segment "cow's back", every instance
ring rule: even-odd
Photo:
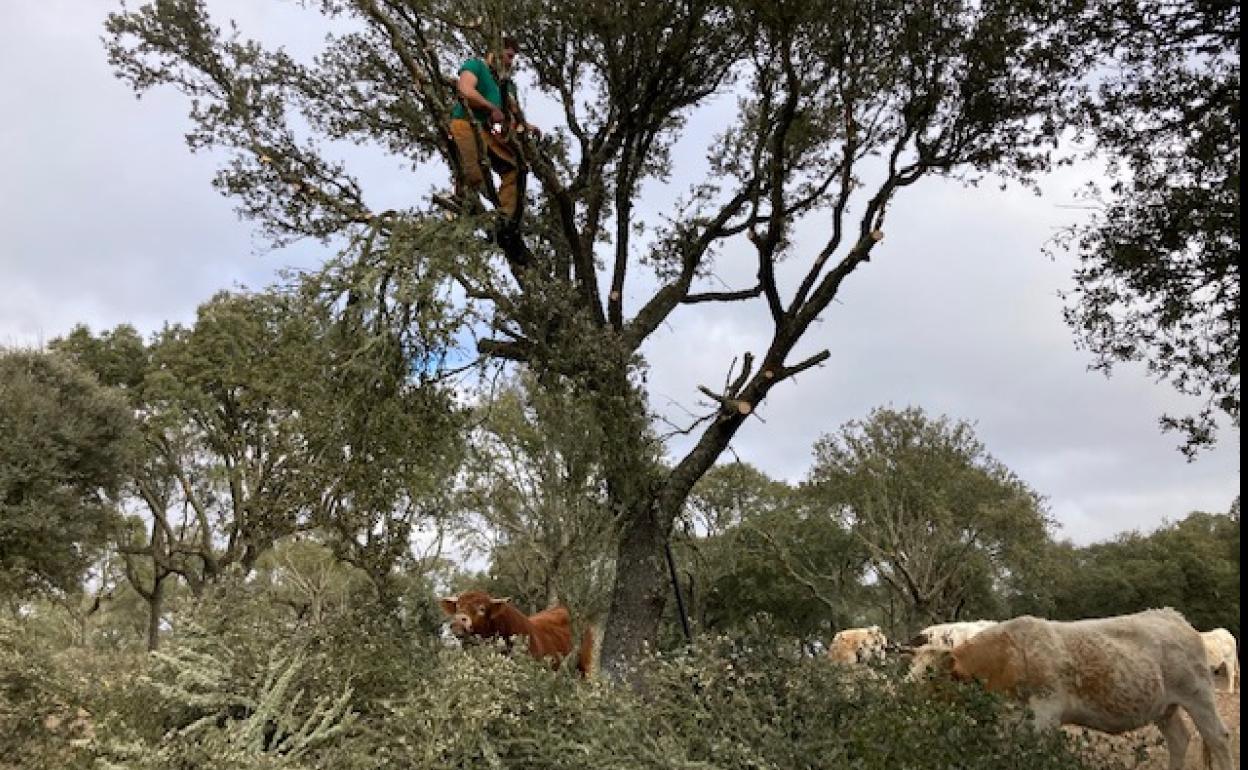
[[[1207,666],[1202,664],[1205,659],[1204,646],[1199,634],[1181,614],[1169,608],[1148,610],[1130,615],[1070,622],[1071,628],[1086,628],[1110,640],[1125,654],[1144,658],[1148,666],[1159,668],[1165,688],[1190,690],[1197,681],[1209,681]]]
[[[832,661],[845,664],[865,663],[872,661],[883,661],[888,640],[878,626],[844,629],[835,634],[829,646],[827,656]]]
[[[531,654],[540,658],[552,657],[561,659],[571,652],[571,625],[568,610],[561,605],[544,610],[528,617],[531,630],[529,645]]]

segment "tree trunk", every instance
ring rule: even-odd
[[[147,633],[147,649],[150,653],[158,648],[159,640],[159,633],[161,614],[163,610],[164,588],[164,581],[166,576],[161,576],[154,579],[152,591],[146,598],[149,606],[149,613]]]
[[[622,473],[613,477],[617,483],[609,485],[613,498],[620,501],[618,509],[630,512],[621,524],[615,579],[602,654],[602,671],[613,679],[634,682],[631,671],[648,645],[653,650],[668,595],[673,591],[664,549],[674,523],[694,485],[715,462],[745,418],[745,413],[737,411],[721,411],[714,423],[703,433],[697,445],[659,481],[653,477],[647,480],[641,465],[618,466]],[[632,435],[641,437],[645,432],[639,431]]]
[[[655,642],[666,601],[671,588],[666,578],[667,572],[663,555],[664,532],[647,516],[635,516],[622,532],[617,553],[617,569],[601,653],[601,669],[609,678],[619,681],[633,681],[631,665],[636,663],[639,652]]]

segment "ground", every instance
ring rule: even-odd
[[[1164,770],[1167,766],[1167,755],[1160,733],[1155,726],[1149,727],[1119,736],[1109,736],[1080,728],[1068,727],[1064,728],[1070,735],[1087,734],[1098,747],[1103,746],[1105,751],[1112,751],[1124,759],[1127,767],[1137,770]],[[1231,745],[1236,767],[1240,767],[1240,693],[1216,692],[1219,713],[1231,732]],[[1190,720],[1184,715],[1184,722],[1193,738],[1187,754],[1184,770],[1203,770],[1201,742]]]

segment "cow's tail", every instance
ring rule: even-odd
[[[587,624],[582,634],[578,655],[577,669],[582,677],[588,677],[591,673],[594,648],[594,638],[593,627]]]

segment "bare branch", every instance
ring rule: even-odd
[[[682,304],[694,304],[703,302],[736,301],[756,298],[762,294],[763,288],[761,284],[746,290],[719,292],[706,292],[686,295],[681,301]]]

